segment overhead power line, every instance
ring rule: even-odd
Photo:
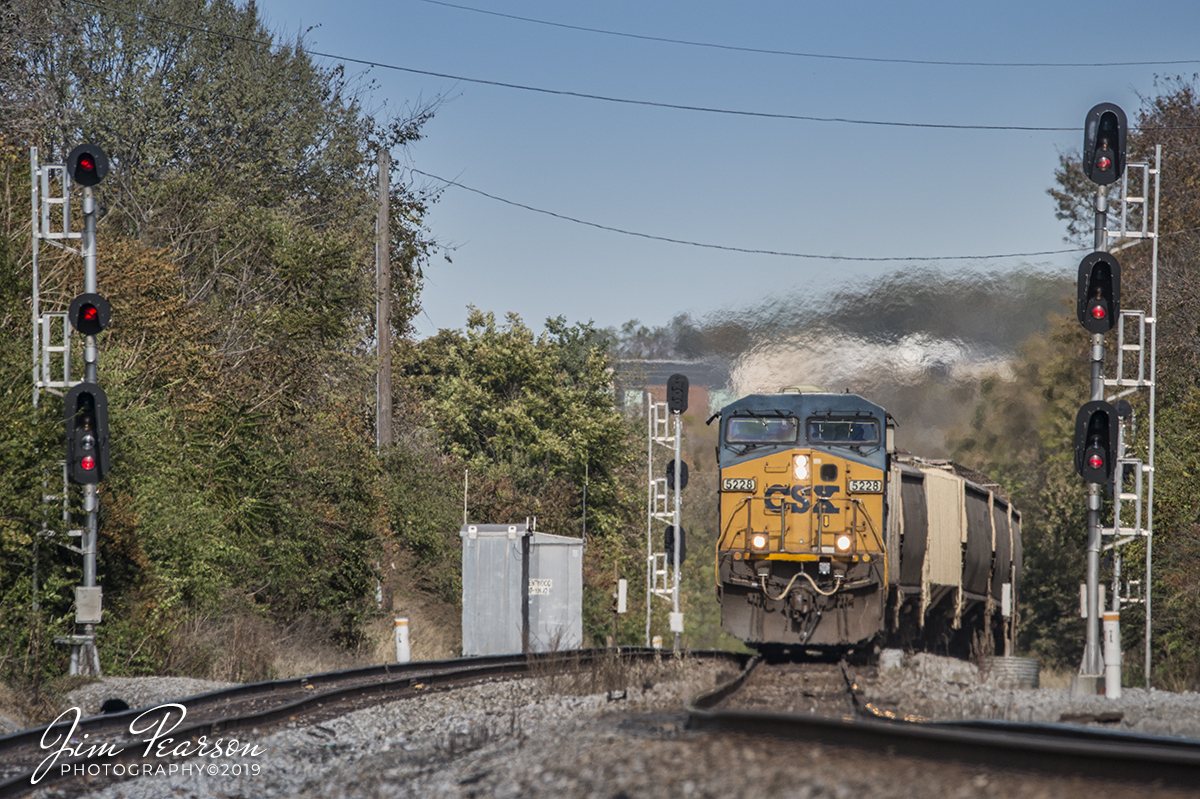
[[[843,117],[829,117],[718,108],[623,98],[566,90],[552,89],[417,69],[376,61],[305,49],[305,53],[309,55],[362,65],[461,82],[492,86],[551,95],[572,97],[621,104],[716,114],[759,118],[894,127],[965,130],[1014,131],[1040,131],[1059,132],[1076,130],[1078,126],[1068,127],[1002,125],[978,125],[877,120]],[[212,30],[205,28],[114,8],[85,0],[70,0],[77,4],[125,15],[199,33],[271,47],[272,42]]]
[[[478,84],[557,96],[565,96],[613,103],[715,114],[758,118],[910,128],[964,130],[1048,132],[1070,132],[1078,130],[1078,126],[1063,127],[1020,125],[979,125],[878,120],[844,117],[830,117],[730,109],[621,98],[582,92],[545,88],[424,70],[318,51],[305,48],[303,52],[308,55],[361,65],[460,82]],[[275,46],[273,42],[218,31],[115,8],[84,0],[70,0],[77,4],[145,20],[202,34],[271,47]],[[1141,131],[1158,130],[1200,130],[1200,126],[1162,126],[1158,127],[1141,127]]]
[[[988,260],[1022,257],[1047,256],[1082,251],[1088,249],[1081,247],[1049,251],[997,254],[946,256],[906,256],[876,257],[825,255],[733,246],[693,241],[629,230],[585,220],[536,207],[494,195],[453,180],[410,167],[408,171],[504,204],[581,225],[629,236],[675,244],[740,253],[806,259],[863,262],[914,262]]]
[[[1059,62],[992,62],[913,59],[855,56],[750,47],[646,35],[570,24],[521,16],[447,2],[443,0],[420,0],[426,3],[486,15],[558,28],[625,38],[695,47],[761,54],[802,58],[876,63],[946,66],[1041,68],[1074,68],[1182,65],[1200,63],[1200,59],[1153,61]]]

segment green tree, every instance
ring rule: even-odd
[[[43,521],[52,529],[61,527],[55,513],[42,507],[43,481],[57,474],[61,435],[61,405],[43,401],[36,410],[32,405],[31,358],[28,301],[31,290],[28,274],[22,268],[22,242],[10,211],[3,209],[0,219],[5,223],[0,231],[0,642],[0,679],[36,685],[56,672],[51,650],[53,636],[69,632],[66,620],[71,609],[67,586],[79,580],[66,553],[41,535]],[[9,185],[28,180],[28,165],[13,148],[0,148],[0,173]],[[35,592],[35,570],[40,588]]]
[[[624,518],[621,508],[621,478],[629,460],[629,428],[614,407],[609,371],[608,338],[589,325],[568,326],[562,318],[548,321],[545,334],[536,337],[516,316],[510,315],[505,325],[498,325],[493,314],[472,310],[464,333],[446,331],[412,348],[405,371],[429,398],[429,422],[446,452],[473,467],[502,476],[523,492],[544,484],[552,495],[556,483],[574,487],[564,505],[535,504],[531,510],[547,506],[539,516],[562,529],[578,529],[580,495],[576,497],[586,475],[589,483],[589,531],[604,536],[619,530]]]
[[[118,0],[81,16],[57,0],[17,0],[0,8],[2,75],[22,73],[22,83],[5,83],[5,101],[23,113],[0,133],[39,147],[43,162],[53,161],[78,141],[98,141],[110,155],[113,170],[97,192],[101,208],[99,286],[114,304],[114,322],[101,339],[100,381],[109,394],[115,465],[102,489],[100,582],[106,587],[105,670],[163,668],[171,629],[190,615],[242,609],[282,621],[313,613],[335,621],[342,642],[354,644],[370,611],[377,560],[389,532],[364,387],[371,383],[376,153],[417,141],[437,102],[388,120],[369,115],[339,68],[322,68],[306,55],[302,40],[281,43],[265,30],[255,5],[219,0]],[[393,332],[404,336],[417,307],[422,265],[435,247],[422,221],[430,198],[392,181]],[[4,292],[0,317],[13,341],[28,340],[28,232],[20,230],[27,208],[8,191],[3,212],[18,289]],[[0,424],[0,445],[30,485],[41,480],[31,427],[41,424],[14,400]],[[80,263],[43,247],[43,308],[63,307],[82,284]],[[17,605],[30,524],[26,508],[13,515],[10,555],[22,562],[4,589]],[[31,395],[27,371],[12,373],[14,397]],[[10,187],[28,178],[5,162]],[[3,487],[33,497],[14,479]]]
[[[1196,345],[1196,332],[1200,327],[1200,278],[1193,267],[1200,252],[1200,209],[1194,200],[1200,181],[1200,152],[1197,126],[1200,122],[1200,100],[1193,79],[1176,77],[1157,80],[1155,95],[1143,98],[1143,106],[1131,118],[1128,161],[1154,161],[1155,145],[1161,145],[1163,154],[1158,249],[1156,456],[1152,601],[1154,605],[1153,655],[1156,681],[1165,686],[1195,689],[1200,683],[1200,603],[1196,600],[1200,576],[1195,543],[1200,533],[1200,456],[1194,446],[1200,433],[1195,412],[1200,402],[1200,350]],[[1056,175],[1058,186],[1050,191],[1071,234],[1090,239],[1090,226],[1086,206],[1095,188],[1081,183],[1078,159],[1065,156]],[[1151,310],[1151,245],[1147,240],[1121,250],[1118,256],[1122,266],[1122,307]],[[1144,392],[1131,396],[1141,432],[1146,430],[1148,411]],[[1138,456],[1146,458],[1145,435],[1138,435]],[[1135,213],[1135,223],[1140,224],[1140,213]],[[1142,557],[1133,551],[1135,564]]]
[[[1019,646],[1038,655],[1048,666],[1067,668],[1079,665],[1085,631],[1078,613],[1078,584],[1085,573],[1086,537],[1085,489],[1074,469],[1073,441],[1075,412],[1087,398],[1089,377],[1086,342],[1074,317],[1059,316],[1048,333],[1031,337],[1020,349],[1008,375],[987,377],[981,384],[979,401],[967,429],[957,431],[954,459],[982,471],[1006,489],[1022,515],[1023,571],[1019,600],[1021,611]]]
[[[1200,102],[1193,82],[1178,78],[1162,80],[1131,121],[1127,160],[1154,162],[1155,145],[1162,145],[1163,173],[1158,240],[1157,382],[1153,584],[1150,588],[1154,608],[1153,653],[1155,683],[1172,688],[1195,688],[1200,682],[1200,617],[1198,549],[1200,509],[1200,416],[1200,351],[1195,344],[1200,322],[1200,280],[1192,267],[1200,250],[1200,208],[1194,200],[1200,179]],[[1079,659],[1074,587],[1083,576],[1083,484],[1069,467],[1074,413],[1087,397],[1087,335],[1066,317],[1048,339],[1033,338],[1015,364],[1013,381],[994,380],[988,385],[971,430],[959,443],[956,456],[1000,478],[1024,513],[1026,543],[1023,642],[1052,661],[1068,665]],[[1050,192],[1056,203],[1058,217],[1067,223],[1068,240],[1091,245],[1095,186],[1084,178],[1077,156],[1063,155]],[[1132,241],[1117,254],[1122,266],[1122,308],[1151,310],[1151,245]],[[1147,402],[1144,391],[1130,396],[1137,422],[1136,455],[1146,459]],[[1123,616],[1126,652],[1140,651],[1141,630],[1134,613]],[[1143,559],[1145,551],[1136,544],[1125,549],[1126,573]],[[1131,677],[1140,678],[1141,658],[1129,658]],[[1118,198],[1109,188],[1110,219]],[[1141,227],[1140,211],[1134,210],[1134,226]]]
[[[610,622],[606,609],[614,563],[626,577],[637,568],[637,579],[644,579],[637,554],[644,524],[639,517],[645,500],[637,465],[638,442],[631,427],[614,406],[610,372],[611,337],[588,324],[568,325],[562,318],[547,320],[546,332],[537,336],[514,314],[500,325],[493,314],[472,309],[464,332],[444,330],[424,342],[402,344],[397,360],[408,384],[424,399],[405,423],[435,440],[442,455],[439,469],[461,481],[463,469],[470,469],[469,515],[472,521],[497,524],[536,516],[538,529],[561,535],[581,535],[583,526],[583,489],[586,481],[588,550],[585,560],[585,624],[591,636],[602,641]],[[456,544],[457,523],[438,535],[405,512],[405,502],[393,501],[394,524],[408,536],[416,536],[439,563]],[[634,637],[634,622],[626,621],[621,640]],[[423,434],[412,430],[401,437],[408,442],[421,441]]]
[[[241,7],[230,0],[119,0],[80,17],[53,0],[25,1],[51,21],[53,37],[29,42],[18,53],[35,74],[40,90],[55,97],[62,118],[44,118],[39,141],[46,153],[64,152],[78,141],[96,141],[106,148],[114,167],[101,195],[106,228],[173,253],[189,303],[208,303],[220,312],[216,345],[225,369],[270,370],[275,378],[293,374],[305,361],[292,357],[273,369],[288,349],[345,344],[348,335],[360,335],[369,312],[373,269],[374,165],[378,150],[414,143],[437,102],[412,109],[402,118],[381,121],[366,113],[338,67],[322,69],[306,54],[302,41],[279,43],[264,27],[252,2]],[[417,307],[421,263],[433,246],[421,225],[428,198],[393,183],[393,282],[396,331],[403,333]]]

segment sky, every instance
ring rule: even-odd
[[[927,263],[902,259],[973,256],[935,263],[943,268],[1001,272],[1030,265],[1073,273],[1084,252],[982,260],[978,256],[1070,250],[1048,194],[1060,154],[1079,154],[1085,113],[1098,102],[1116,102],[1133,118],[1161,77],[1200,73],[1200,4],[1184,0],[1130,2],[866,2],[611,0],[603,3],[461,0],[257,0],[268,29],[290,40],[302,33],[309,49],[413,70],[347,64],[347,72],[363,82],[367,110],[400,115],[420,102],[440,101],[422,140],[394,155],[403,182],[445,188],[425,223],[449,254],[427,263],[418,335],[464,326],[469,304],[502,317],[514,312],[537,331],[552,316],[614,328],[630,320],[662,326],[681,313],[711,320],[779,295],[810,295]],[[893,123],[1063,128],[1059,130],[981,130],[804,120],[797,116]],[[1064,64],[1101,66],[1013,66],[913,63],[909,61]],[[638,102],[618,102],[565,95],[563,91]],[[648,103],[716,109],[724,113],[661,107]],[[478,81],[514,84],[558,93],[495,86]],[[714,245],[724,249],[661,241],[647,236]],[[1113,62],[1171,62],[1189,63],[1107,66]],[[739,252],[738,248],[817,257]],[[644,234],[627,236],[596,225]]]

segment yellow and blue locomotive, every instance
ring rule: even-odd
[[[780,394],[753,394],[724,407],[719,414],[719,529],[715,568],[724,629],[752,646],[765,649],[854,650],[892,638],[912,640],[937,634],[948,644],[1002,646],[1015,622],[1015,593],[1020,567],[1019,515],[983,476],[944,461],[928,461],[899,455],[894,448],[895,423],[883,408],[857,395],[789,390]]]

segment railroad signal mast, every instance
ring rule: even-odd
[[[87,521],[82,529],[65,529],[67,537],[80,537],[80,547],[60,540],[55,543],[83,556],[83,584],[75,588],[76,623],[83,631],[54,641],[71,646],[70,674],[100,675],[100,662],[95,640],[95,626],[102,618],[102,591],[97,582],[98,485],[110,467],[107,394],[97,385],[98,353],[96,338],[111,322],[111,306],[97,291],[96,206],[93,188],[104,180],[110,170],[107,155],[95,144],[82,144],[73,149],[63,164],[39,165],[37,148],[30,148],[32,239],[33,405],[38,406],[43,391],[64,397],[64,437],[63,486],[61,494],[49,494],[49,480],[44,482],[43,502],[60,502],[63,528],[71,528],[70,485],[81,485]],[[65,249],[84,258],[84,292],[74,298],[67,311],[41,313],[38,256],[41,242]],[[72,330],[83,337],[84,380],[71,379]],[[34,608],[38,606],[38,546],[41,539],[54,540],[60,535],[45,520],[34,544]],[[71,230],[71,186],[82,187],[83,231]],[[79,250],[67,245],[71,240],[79,240]]]
[[[1120,639],[1118,621],[1121,603],[1142,603],[1145,611],[1145,681],[1150,688],[1151,651],[1150,644],[1151,617],[1150,586],[1152,541],[1158,199],[1162,146],[1156,146],[1154,163],[1126,163],[1127,120],[1122,108],[1105,102],[1090,109],[1084,124],[1083,173],[1096,185],[1094,252],[1084,257],[1079,266],[1077,293],[1077,317],[1091,337],[1091,370],[1090,399],[1077,414],[1074,440],[1076,469],[1087,484],[1087,580],[1083,592],[1086,633],[1084,656],[1073,689],[1076,693],[1098,693],[1102,676],[1108,696],[1120,697]],[[1151,312],[1121,309],[1121,265],[1109,248],[1112,241],[1124,242],[1117,251],[1137,244],[1142,238],[1152,241]],[[1121,597],[1121,546],[1141,537],[1146,541],[1145,591],[1137,598],[1127,589]],[[1149,390],[1148,460],[1144,463],[1126,455],[1126,448],[1133,443],[1134,417],[1131,407],[1122,397],[1144,388]],[[1115,550],[1111,609],[1102,608],[1099,581],[1101,551]],[[1104,377],[1105,333],[1117,328],[1115,378]],[[1108,185],[1120,182],[1120,224],[1111,230],[1108,223]],[[1101,512],[1106,489],[1113,497],[1113,527],[1101,527]],[[1127,527],[1122,518],[1122,501],[1135,505],[1135,524]],[[1106,399],[1105,387],[1124,389]],[[1131,172],[1140,194],[1130,194]],[[1125,483],[1132,476],[1136,490],[1127,492]],[[1143,475],[1149,475],[1148,490],[1143,497]],[[1136,354],[1136,375],[1127,373]],[[1104,618],[1104,642],[1102,653],[1100,618]],[[1149,377],[1146,373],[1146,349],[1149,353]],[[1140,220],[1140,225],[1130,225],[1131,218]],[[1152,212],[1150,204],[1151,187],[1154,195]],[[1142,527],[1144,505],[1146,524]]]
[[[681,414],[687,410],[689,385],[686,375],[672,374],[667,383],[667,403],[655,402],[647,391],[648,452],[647,587],[646,646],[651,644],[652,597],[657,596],[672,601],[672,610],[669,617],[674,650],[679,651],[683,622],[679,593],[681,564],[686,556],[686,533],[681,524],[681,492],[688,484],[688,465],[682,461],[682,431]],[[656,474],[654,463],[655,445],[672,448],[674,457],[666,466],[664,477]],[[663,551],[655,552],[655,521],[668,524],[662,535]]]

